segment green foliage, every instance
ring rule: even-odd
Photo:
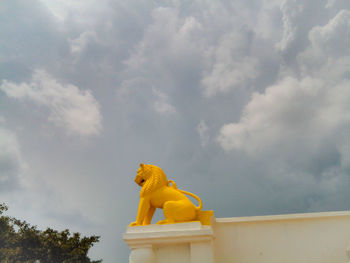
[[[0,203],[0,263],[99,263],[103,260],[91,261],[87,255],[90,248],[99,240],[99,236],[81,237],[79,233],[75,233],[71,234],[68,229],[61,232],[48,228],[44,231],[38,230],[36,226],[32,226],[26,222],[8,216],[4,216],[3,213],[8,209],[6,205]]]

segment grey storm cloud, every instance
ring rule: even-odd
[[[11,191],[16,190],[20,187],[20,178],[24,165],[21,155],[19,144],[15,135],[8,130],[3,128],[2,122],[0,118],[0,188],[1,192],[7,192]]]
[[[349,47],[350,3],[346,0],[301,1],[297,0],[249,1],[124,1],[6,0],[0,3],[0,111],[0,199],[10,205],[10,213],[42,227],[68,228],[87,234],[102,235],[101,242],[90,251],[93,258],[103,258],[104,262],[127,261],[128,249],[120,237],[136,214],[139,188],[132,182],[140,162],[159,165],[179,187],[195,192],[202,198],[205,209],[214,209],[217,217],[222,217],[334,210],[349,210],[350,164],[350,115],[349,76],[350,52]]]

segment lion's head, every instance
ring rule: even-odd
[[[154,165],[146,164],[140,164],[140,168],[138,169],[137,174],[135,178],[135,182],[140,186],[142,187],[140,194],[141,197],[153,192],[159,188],[163,186],[167,185],[167,179],[166,175],[162,169]]]

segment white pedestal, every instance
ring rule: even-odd
[[[184,223],[160,225],[155,225],[128,227],[126,232],[123,237],[125,241],[129,246],[131,250],[129,261],[129,263],[207,263],[214,263],[213,246],[213,232],[211,226],[204,226],[199,222],[191,222],[189,223]]]

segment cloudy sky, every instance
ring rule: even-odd
[[[200,0],[84,0],[1,0],[0,5],[0,201],[9,204],[8,214],[27,220],[43,229],[47,226],[101,236],[101,242],[91,250],[91,258],[103,258],[106,263],[127,262],[129,250],[120,237],[136,215],[139,188],[132,181],[141,162],[159,165],[181,188],[194,192],[202,198],[205,209],[214,209],[217,217],[226,217],[341,210],[350,210],[350,2],[346,0],[244,0],[222,1]]]

